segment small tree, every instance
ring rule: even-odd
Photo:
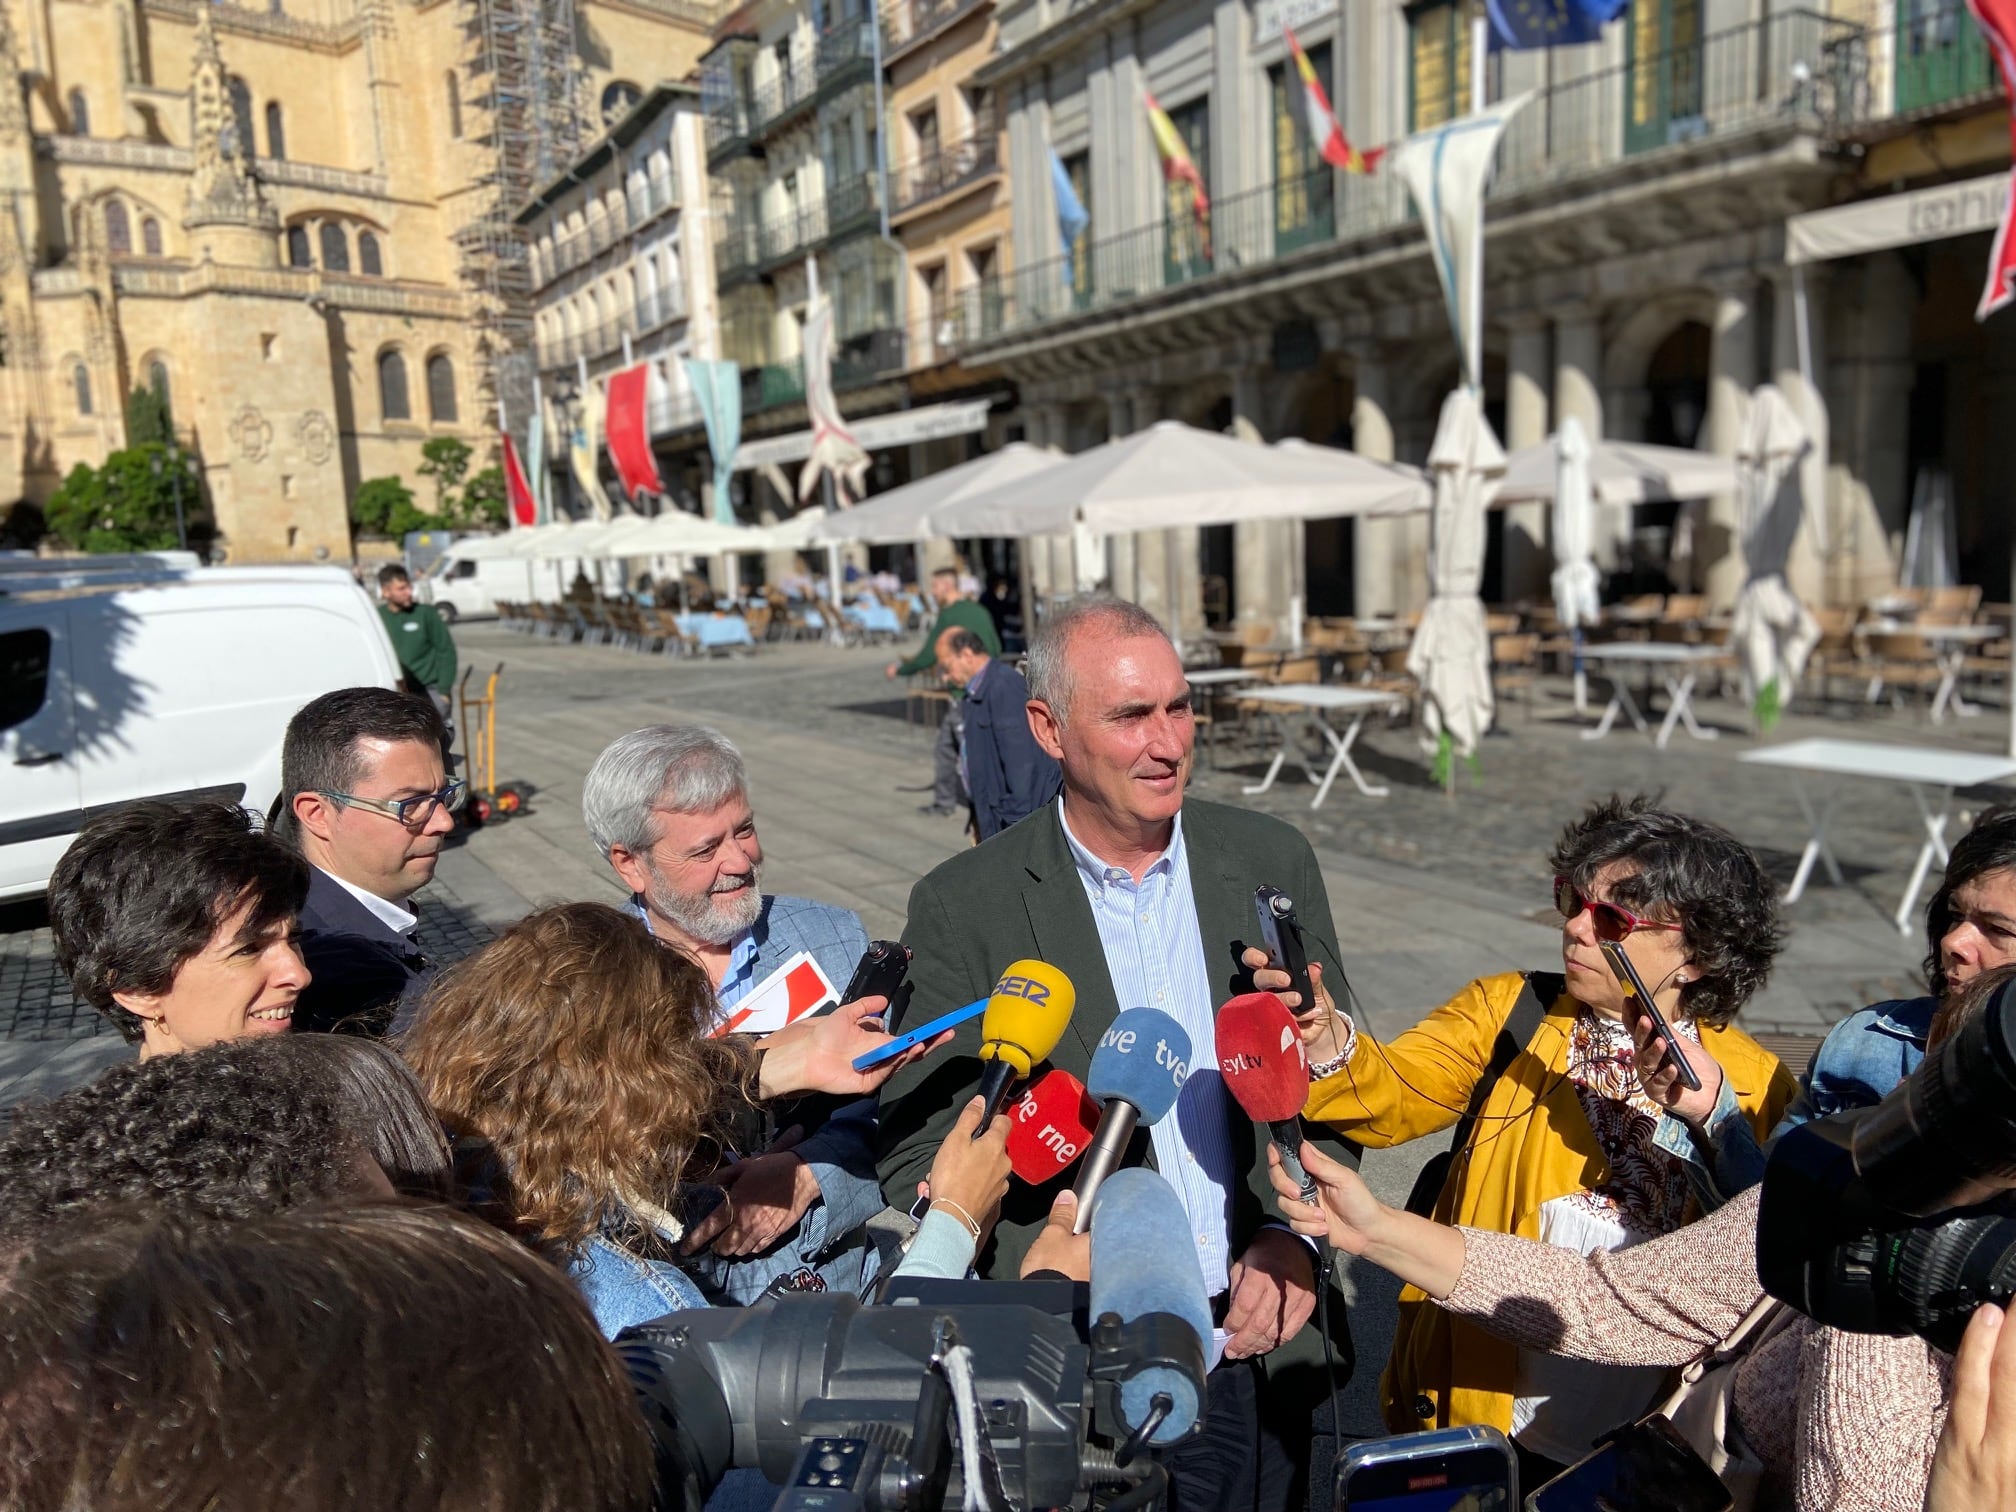
[[[460,491],[473,457],[472,448],[455,437],[434,437],[422,446],[423,462],[418,470],[421,476],[431,478],[435,485],[437,515],[442,523],[453,522],[463,508]]]
[[[166,445],[173,442],[172,419],[166,397],[150,386],[143,385],[128,395],[125,414],[128,445],[134,447],[152,444]]]
[[[364,481],[359,486],[352,502],[352,516],[359,533],[400,537],[410,531],[425,529],[436,522],[415,507],[412,491],[398,477],[382,477]]]
[[[179,545],[175,521],[175,486],[168,449],[157,443],[132,447],[113,453],[99,469],[79,462],[51,498],[45,513],[49,532],[64,544],[93,553],[171,550]],[[184,512],[193,514],[199,500],[185,487]]]
[[[471,477],[462,493],[459,515],[456,523],[471,526],[497,528],[507,524],[507,493],[502,467],[490,466]]]

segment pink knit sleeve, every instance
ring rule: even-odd
[[[1683,1364],[1726,1336],[1763,1293],[1755,1266],[1758,1193],[1754,1187],[1700,1222],[1624,1250],[1584,1258],[1571,1251],[1504,1234],[1465,1228],[1465,1261],[1457,1285],[1442,1305],[1515,1344],[1564,1356],[1610,1363],[1673,1366]]]
[[[1947,1415],[1951,1362],[1918,1339],[1856,1334],[1821,1327],[1805,1341],[1800,1366],[1796,1463],[1796,1504],[1800,1512],[1917,1512],[1924,1505],[1931,1461]]]

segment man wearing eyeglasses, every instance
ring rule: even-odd
[[[403,1027],[434,969],[417,936],[418,919],[408,900],[431,880],[464,790],[445,770],[443,727],[435,709],[422,698],[383,688],[354,688],[323,695],[303,707],[289,723],[282,754],[283,811],[277,831],[297,846],[312,868],[308,898],[300,916],[302,954],[315,978],[296,1006],[294,1029],[377,1033]]]

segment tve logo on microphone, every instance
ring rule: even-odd
[[[1184,1050],[1172,1049],[1166,1037],[1157,1037],[1154,1048],[1154,1063],[1169,1071],[1173,1084],[1180,1089],[1188,1077],[1187,1045]],[[1133,1054],[1140,1036],[1137,1029],[1123,1026],[1127,1015],[1123,1015],[1103,1034],[1098,1048],[1109,1048],[1124,1056]]]

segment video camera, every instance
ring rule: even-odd
[[[1170,1370],[1203,1391],[1203,1348],[1189,1323],[1165,1313],[1090,1318],[1087,1287],[1066,1281],[972,1282],[898,1278],[877,1305],[832,1295],[783,1298],[746,1309],[679,1312],[626,1331],[617,1341],[653,1433],[658,1459],[659,1506],[670,1512],[697,1512],[730,1468],[756,1469],[781,1490],[775,1508],[859,1512],[960,1506],[969,1476],[978,1475],[988,1507],[1089,1508],[1096,1493],[1110,1512],[1151,1505],[1163,1492],[1167,1475],[1145,1450],[1176,1405],[1163,1392],[1140,1423],[1121,1397],[1129,1382],[1160,1382]]]
[[[1983,1009],[1876,1106],[1803,1125],[1777,1140],[1763,1185],[1758,1232],[1758,1269],[1767,1291],[1819,1322],[1853,1332],[1920,1336],[1939,1349],[1953,1352],[1972,1312],[1984,1302],[2007,1304],[2016,1287],[2016,1071],[2016,981],[1996,989]]]

